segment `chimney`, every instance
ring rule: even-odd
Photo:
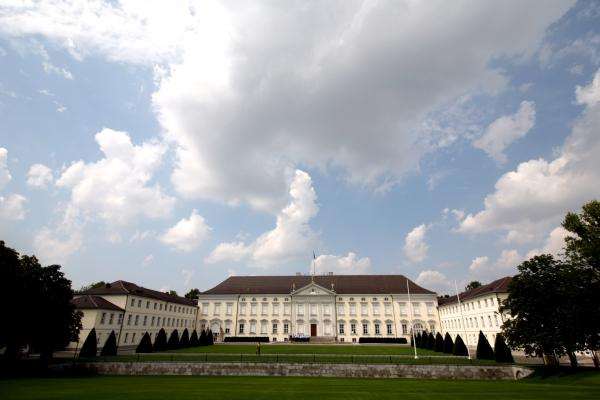
[[[335,273],[332,272],[328,272],[328,275],[331,276]]]

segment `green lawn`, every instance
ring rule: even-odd
[[[322,345],[300,344],[288,344],[284,345],[276,344],[261,344],[261,354],[333,354],[356,355],[410,355],[414,354],[412,347],[395,345],[384,346],[380,345]],[[256,344],[217,344],[212,346],[203,346],[176,350],[176,352],[183,353],[213,353],[256,354]],[[418,353],[424,355],[441,355],[431,350],[418,349]]]
[[[503,399],[545,399],[600,399],[600,373],[588,372],[566,377],[543,379],[539,377],[520,381],[464,381],[389,379],[294,378],[271,377],[182,377],[166,376],[114,377],[23,379],[0,380],[0,397],[7,400],[28,399],[94,400],[99,399],[157,400],[172,399],[254,399],[258,400],[312,399],[342,400],[375,399],[484,399],[488,400]]]

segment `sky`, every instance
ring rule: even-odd
[[[446,294],[472,280],[487,282],[516,272],[517,264],[538,253],[560,254],[566,232],[559,226],[565,214],[600,196],[600,3],[592,1],[295,1],[242,1],[236,2],[135,0],[45,1],[0,0],[0,240],[24,254],[35,254],[44,265],[59,264],[76,288],[94,281],[128,280],[147,287],[184,293],[194,287],[205,290],[232,275],[310,274],[313,263],[317,273],[364,274],[403,274],[427,288]]]

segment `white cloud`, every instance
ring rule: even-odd
[[[557,227],[551,231],[542,247],[538,249],[533,249],[527,253],[527,258],[530,258],[536,255],[545,254],[551,254],[557,256],[564,253],[565,242],[565,238],[572,234],[562,227]]]
[[[28,172],[27,179],[27,184],[32,187],[39,188],[47,188],[48,184],[52,183],[53,177],[52,170],[46,166],[42,164],[33,164],[30,168]]]
[[[499,257],[493,262],[486,256],[473,258],[468,270],[478,279],[489,281],[496,279],[502,276],[511,275],[515,274],[517,271],[516,267],[522,263],[527,258],[521,255],[517,250],[513,249],[502,251]]]
[[[134,243],[145,240],[153,236],[155,236],[155,232],[147,230],[144,231],[136,230],[129,240],[129,243]]]
[[[243,242],[220,243],[206,259],[209,264],[223,261],[241,261],[247,259],[257,266],[269,266],[278,263],[284,263],[307,256],[316,243],[317,235],[310,229],[309,222],[318,212],[317,197],[312,185],[311,177],[306,172],[297,170],[290,185],[289,194],[291,199],[287,206],[278,213],[275,228],[261,235],[253,242],[247,245]]]
[[[483,210],[474,214],[470,214],[460,223],[458,231],[465,233],[479,233],[497,230],[506,231],[508,235],[507,239],[518,242],[538,239],[553,226],[557,225],[567,211],[580,208],[582,204],[600,196],[600,157],[600,135],[598,129],[600,125],[600,104],[597,100],[600,75],[599,70],[590,85],[576,88],[578,101],[586,105],[581,115],[576,121],[560,152],[554,160],[548,161],[542,158],[521,163],[516,170],[505,173],[496,183],[494,192],[486,196]]]
[[[525,136],[534,125],[535,121],[535,103],[528,101],[523,101],[520,105],[519,109],[515,114],[500,117],[490,124],[482,136],[473,142],[473,146],[482,150],[499,163],[505,163],[507,160],[504,150],[515,141]]]
[[[142,266],[146,267],[147,266],[153,263],[154,259],[154,258],[153,254],[148,254],[150,255],[145,256],[143,260],[142,261]]]
[[[445,208],[442,212],[443,218],[446,219],[449,214],[452,214],[456,221],[460,222],[465,216],[465,211],[463,210],[457,209],[453,209]]]
[[[47,74],[54,74],[59,75],[66,79],[73,80],[73,76],[71,72],[65,68],[58,67],[48,61],[45,61],[41,63],[44,70]]]
[[[203,217],[198,214],[197,210],[194,209],[188,219],[184,218],[179,221],[172,227],[165,232],[160,238],[162,242],[178,250],[188,252],[193,250],[196,248],[209,236],[211,229],[206,223]]]
[[[26,212],[25,205],[27,201],[25,197],[19,194],[9,194],[6,196],[0,196],[0,219],[13,220],[21,220],[25,218]]]
[[[70,203],[87,214],[99,217],[111,225],[125,225],[138,216],[157,218],[169,216],[176,200],[165,194],[158,184],[153,185],[149,184],[155,172],[160,165],[166,146],[155,141],[145,142],[141,145],[133,145],[127,133],[105,128],[94,136],[104,156],[100,161],[86,163],[82,160],[73,163],[63,171],[56,183],[58,187],[71,189]]]
[[[451,283],[446,276],[442,273],[438,271],[434,270],[423,270],[418,276],[415,281],[418,284],[429,290],[433,290],[439,293],[444,293],[449,291],[452,287]]]
[[[181,272],[183,279],[184,286],[187,288],[189,285],[192,279],[195,274],[195,271],[186,269],[182,269]]]
[[[61,220],[52,227],[44,226],[34,235],[33,242],[34,253],[44,264],[62,264],[66,262],[70,256],[79,251],[83,245],[83,225],[80,221],[79,212],[75,207],[69,205],[63,210]]]
[[[317,274],[324,274],[331,272],[338,274],[366,274],[370,272],[371,268],[371,261],[369,257],[358,258],[354,252],[349,252],[346,256],[330,255],[321,255],[316,258],[315,263],[315,270]]]
[[[427,257],[428,249],[429,247],[425,241],[425,236],[429,226],[422,224],[413,229],[407,234],[405,238],[404,253],[409,260],[414,263],[418,263],[422,261]]]
[[[276,2],[243,5],[202,1],[167,3],[159,1],[135,2],[60,2],[12,3],[0,8],[0,34],[14,38],[39,35],[67,49],[76,59],[95,53],[117,62],[134,63],[154,68],[158,87],[152,101],[166,137],[175,145],[177,159],[172,181],[177,191],[189,198],[206,198],[233,204],[244,202],[262,210],[277,210],[285,203],[288,171],[303,165],[342,172],[348,182],[377,189],[389,189],[406,174],[417,170],[422,156],[465,133],[438,130],[430,114],[470,93],[496,93],[505,81],[502,72],[491,66],[493,60],[504,57],[520,57],[534,54],[548,26],[562,16],[574,3],[558,1],[546,2],[543,8],[534,3],[508,2],[447,3],[443,1],[398,3],[391,1],[364,3],[315,3],[292,5]],[[480,30],[481,22],[493,19],[494,23]]]
[[[8,152],[6,148],[0,147],[0,191],[4,188],[8,182],[10,182],[12,178],[7,165]]]

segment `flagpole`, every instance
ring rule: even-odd
[[[466,327],[463,314],[462,306],[461,304],[459,292],[458,292],[456,280],[454,280],[456,294],[457,296],[458,305],[460,313],[461,319],[461,323],[463,330],[464,336],[465,334],[466,346],[468,355],[468,359],[471,359],[468,343],[469,340],[467,336]]]
[[[418,359],[414,329],[413,312],[411,299],[408,279],[406,279],[408,297],[410,313],[411,327],[412,339],[414,351],[414,359]]]

